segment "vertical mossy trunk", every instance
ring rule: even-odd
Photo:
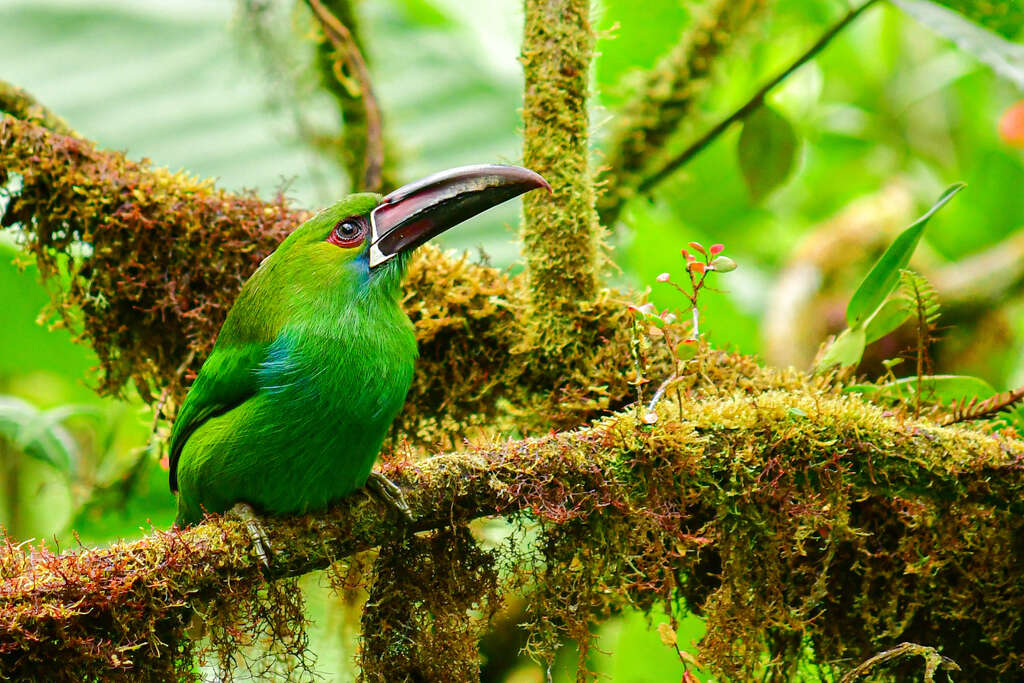
[[[600,238],[589,159],[587,97],[594,38],[589,16],[589,0],[525,0],[525,32],[521,58],[525,75],[524,108],[524,165],[542,174],[550,182],[554,194],[530,193],[524,199],[523,249],[526,261],[529,298],[527,344],[556,352],[572,340],[581,301],[592,300],[596,290]]]

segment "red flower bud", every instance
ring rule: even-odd
[[[1021,100],[1008,108],[1001,117],[999,124],[999,134],[1003,141],[1008,145],[1020,148],[1024,148],[1024,100]]]

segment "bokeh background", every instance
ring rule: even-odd
[[[704,327],[715,345],[761,355],[768,362],[808,367],[820,342],[840,328],[846,298],[888,241],[956,180],[969,187],[933,220],[916,263],[949,303],[934,358],[937,371],[979,375],[1001,390],[1024,384],[1024,298],[1021,294],[1024,216],[1024,152],[999,136],[999,119],[1024,93],[973,57],[887,4],[867,12],[823,53],[773,91],[767,101],[794,125],[799,141],[794,168],[784,185],[754,202],[737,163],[738,126],[728,132],[646,199],[632,202],[608,240],[617,269],[609,269],[608,282],[643,291],[661,308],[683,308],[684,299],[654,279],[661,272],[683,273],[679,249],[691,240],[722,243],[740,267],[703,301]],[[27,89],[84,136],[134,157],[215,179],[228,190],[283,191],[300,206],[320,207],[347,191],[342,170],[308,143],[307,131],[337,125],[332,101],[304,71],[312,46],[301,38],[302,22],[289,2],[268,9],[270,32],[255,31],[232,0],[128,1],[0,0],[0,78]],[[100,398],[91,390],[94,355],[41,314],[49,297],[32,264],[19,251],[16,231],[0,235],[0,522],[18,539],[45,539],[61,546],[104,543],[170,525],[174,511],[153,433],[152,412],[136,397]],[[522,74],[517,61],[522,9],[514,0],[366,0],[359,5],[375,82],[405,180],[460,163],[518,162]],[[669,144],[681,148],[744,101],[758,86],[809,45],[848,8],[841,0],[780,0],[774,12],[747,31],[733,57],[722,60],[696,114]],[[594,11],[599,36],[592,121],[597,165],[616,108],[632,95],[641,75],[676,41],[691,19],[690,2],[601,0]],[[628,613],[602,627],[592,666],[619,681],[672,681],[681,674],[678,659],[651,628],[660,616]],[[314,575],[306,581],[318,667],[327,680],[351,680],[354,630],[346,611]],[[445,246],[485,253],[494,263],[518,269],[517,208],[510,205],[444,235]],[[899,355],[900,334],[876,344],[861,371],[877,372],[879,360]],[[501,671],[500,680],[543,681],[541,668],[523,661]],[[694,617],[680,629],[681,646],[700,636],[700,620]],[[554,672],[556,680],[569,675],[571,655]]]

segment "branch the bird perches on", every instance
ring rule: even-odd
[[[949,599],[968,600],[973,587],[961,586],[959,596],[932,593],[932,583],[947,573],[966,573],[978,587],[1006,573],[1018,561],[1009,549],[1023,530],[1024,446],[965,430],[911,422],[847,396],[795,389],[751,394],[738,387],[720,397],[661,406],[661,419],[653,426],[637,420],[633,411],[612,415],[584,429],[520,441],[482,443],[468,450],[385,467],[386,474],[401,485],[417,521],[409,529],[377,500],[354,495],[321,514],[267,521],[265,528],[274,551],[274,578],[307,574],[360,551],[398,541],[409,532],[435,530],[493,514],[540,523],[551,563],[568,542],[595,564],[587,569],[552,566],[534,569],[557,581],[561,572],[603,581],[591,589],[643,604],[670,586],[704,605],[712,639],[718,628],[755,632],[764,624],[798,620],[821,652],[829,652],[834,637],[872,619],[892,620],[899,601],[918,601],[923,616],[950,609]],[[16,677],[51,662],[74,662],[79,672],[180,671],[181,645],[194,605],[254,594],[265,581],[243,523],[218,518],[188,531],[155,531],[143,539],[106,548],[54,554],[40,547],[8,545],[1,554],[0,652],[4,675]],[[1024,587],[1007,582],[972,607],[993,642],[1007,632],[1006,613],[1024,605]],[[942,622],[909,616],[911,627],[939,636]],[[765,577],[792,571],[792,583],[773,586]],[[842,584],[857,575],[866,584],[852,594]],[[556,613],[566,595],[554,593],[548,606]],[[925,563],[902,554],[913,548],[925,553]],[[849,600],[858,595],[867,603],[853,611]],[[674,572],[685,572],[686,585],[673,584]],[[970,523],[960,526],[965,511],[975,511]],[[743,651],[740,643],[731,643],[734,657]],[[743,616],[744,604],[761,611]],[[944,653],[956,660],[955,646]]]

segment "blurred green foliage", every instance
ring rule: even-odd
[[[761,350],[761,326],[774,279],[802,238],[858,197],[878,192],[896,177],[905,181],[922,210],[954,180],[969,184],[961,197],[935,217],[925,240],[937,259],[954,260],[997,244],[1024,224],[1024,152],[1007,146],[996,133],[999,114],[1023,95],[1013,84],[890,5],[881,4],[862,17],[825,51],[773,91],[766,101],[793,126],[797,139],[793,173],[758,202],[748,192],[736,150],[741,130],[735,126],[645,200],[631,202],[613,239],[618,280],[637,288],[653,287],[652,300],[661,308],[686,309],[683,296],[654,282],[658,273],[684,270],[678,250],[688,241],[723,242],[741,267],[703,300],[702,325],[714,344],[753,353]],[[295,125],[331,126],[330,99],[310,89],[287,90],[296,100],[274,94],[286,74],[260,63],[260,46],[234,21],[232,3],[76,3],[0,1],[0,77],[28,89],[80,132],[104,145],[218,179],[229,190],[252,186],[267,195],[282,187],[302,205],[319,206],[345,191],[341,171],[305,146]],[[20,538],[57,536],[63,546],[73,541],[72,527],[86,543],[98,543],[171,522],[173,507],[164,472],[147,449],[152,419],[137,399],[121,403],[96,398],[88,388],[93,355],[62,330],[48,330],[35,321],[47,300],[32,266],[19,270],[15,246],[0,247],[0,392],[44,411],[60,406],[89,405],[99,418],[76,417],[50,425],[81,462],[76,480],[37,458],[20,458],[18,490],[2,487],[3,511],[18,496]],[[515,61],[521,20],[518,3],[460,3],[453,0],[394,0],[362,4],[364,32],[390,132],[408,178],[459,163],[517,161],[521,74]],[[678,151],[738,106],[849,8],[837,0],[781,0],[774,14],[749,32],[739,53],[725,60],[698,113],[669,146]],[[597,10],[595,139],[600,146],[610,113],[629,97],[642,74],[677,40],[692,15],[678,0],[649,0],[641,13],[631,0],[603,0]],[[649,627],[665,617],[628,614],[600,628],[600,648],[615,654],[594,656],[593,666],[618,681],[658,681],[679,678],[680,661]],[[313,576],[303,584],[311,598],[314,647],[329,678],[348,680],[352,641],[338,635],[339,608]],[[515,265],[517,219],[514,208],[449,234],[448,246],[484,248],[500,264]],[[984,379],[999,389],[1024,382],[1024,308],[1018,296],[1007,307],[1010,333],[1005,353],[1018,361],[992,365]],[[680,647],[700,637],[701,624],[697,618],[681,626]],[[556,668],[556,679],[571,679],[569,655]],[[535,667],[515,680],[543,680]],[[1001,22],[997,29],[1012,39],[1013,23]],[[282,13],[286,33],[293,15]]]

